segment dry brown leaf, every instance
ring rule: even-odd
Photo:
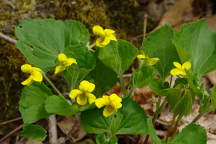
[[[74,117],[66,117],[66,118],[59,122],[58,121],[58,126],[64,134],[74,142],[76,142],[80,140],[86,136],[86,133],[81,127],[78,119]]]
[[[174,25],[178,25],[178,24],[183,22],[181,21],[185,21],[192,18],[192,4],[193,0],[176,0],[175,4],[171,7],[168,10],[162,17],[160,22],[157,28],[158,28],[163,25],[166,24]]]

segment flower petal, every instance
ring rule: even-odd
[[[71,99],[75,99],[77,96],[82,94],[83,92],[78,89],[74,89],[70,91],[69,96]]]
[[[143,54],[140,54],[136,56],[138,57],[136,58],[141,59],[145,59],[147,57]]]
[[[54,74],[57,74],[65,70],[66,69],[65,66],[62,66],[60,65],[55,67],[55,71]]]
[[[109,96],[104,95],[102,98],[97,98],[95,101],[95,105],[99,108],[103,107],[103,106],[111,104],[110,103]]]
[[[113,35],[114,35],[115,31],[111,29],[105,29],[104,31],[106,36]]]
[[[187,70],[191,69],[191,63],[188,61],[187,61],[183,63],[182,68]]]
[[[65,67],[66,66],[67,67],[73,64],[77,64],[76,59],[72,58],[68,58],[66,61]]]
[[[97,25],[96,25],[91,29],[93,30],[93,34],[99,36],[104,36],[105,34],[104,30],[101,26]]]
[[[109,40],[117,41],[117,37],[116,39],[115,35],[111,35],[107,37]]]
[[[103,41],[102,40],[101,45],[103,45],[103,47],[104,47],[110,43],[111,39],[109,37],[105,37]]]
[[[34,70],[31,75],[33,80],[39,82],[41,82],[43,79],[43,77],[40,71],[36,70]]]
[[[179,75],[184,76],[186,76],[186,72],[183,70],[179,72]]]
[[[148,58],[147,60],[147,64],[150,66],[152,66],[156,64],[160,59],[158,58]]]
[[[122,102],[122,98],[117,95],[117,94],[114,93],[110,95],[110,100],[113,102],[119,103]]]
[[[174,76],[179,75],[181,74],[181,70],[180,70],[176,68],[175,68],[171,70],[170,73],[170,74]]]
[[[103,44],[104,38],[105,37],[100,37],[96,39],[96,46],[100,47],[104,47],[107,46]]]
[[[67,56],[63,53],[59,53],[61,54],[58,54],[58,61],[63,63],[64,62],[67,60]]]
[[[23,85],[27,85],[27,86],[31,85],[33,81],[32,76],[29,76],[26,80],[21,83]]]
[[[173,64],[176,68],[181,69],[182,69],[182,65],[181,64],[177,62],[173,62]]]
[[[97,108],[103,108],[101,107],[105,106],[105,104],[103,98],[98,98],[95,100],[95,104]]]
[[[112,96],[111,94],[109,98],[110,98],[111,105],[116,109],[118,109],[122,107],[121,101],[122,103],[122,98],[120,97],[116,94],[112,94]]]
[[[115,108],[109,105],[105,107],[103,111],[103,115],[106,117],[112,116],[111,115],[115,112],[116,112]]]
[[[77,103],[80,105],[84,105],[87,104],[87,97],[85,95],[81,94],[82,95],[78,95],[76,101],[77,99]]]
[[[32,69],[32,66],[28,64],[25,64],[21,66],[21,71],[25,73],[31,73]]]
[[[89,104],[91,104],[95,102],[96,98],[94,94],[90,93],[86,93],[86,95],[88,99]]]
[[[95,85],[94,84],[89,82],[85,80],[84,80],[80,83],[79,88],[81,91],[92,93],[91,92],[95,89]]]

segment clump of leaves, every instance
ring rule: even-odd
[[[167,143],[172,144],[190,144],[192,143],[205,144],[207,140],[205,131],[201,126],[194,124],[194,121],[178,133],[174,126],[174,133],[165,140],[160,139],[156,134],[153,124],[163,107],[164,103],[168,102],[170,111],[173,112],[175,126],[185,116],[190,113],[196,97],[201,100],[200,115],[215,110],[215,88],[213,88],[211,93],[207,93],[204,86],[200,82],[201,76],[215,69],[216,63],[214,58],[216,53],[215,40],[215,33],[211,32],[204,19],[188,24],[183,25],[179,31],[173,30],[170,26],[166,25],[151,33],[148,37],[144,39],[140,50],[125,40],[109,39],[110,35],[114,36],[114,30],[98,28],[95,32],[99,37],[96,42],[91,43],[89,30],[81,23],[73,20],[61,21],[52,19],[40,20],[30,20],[23,20],[16,28],[16,35],[19,39],[16,46],[26,58],[29,63],[40,70],[43,77],[53,89],[53,91],[42,82],[38,82],[37,76],[33,71],[25,70],[30,73],[30,77],[34,82],[30,85],[23,88],[22,95],[19,103],[19,107],[24,123],[24,128],[21,135],[28,137],[35,140],[43,140],[46,135],[44,129],[34,123],[53,114],[64,116],[72,116],[80,113],[80,122],[85,131],[93,134],[97,134],[96,141],[99,144],[105,143],[110,144],[117,143],[118,140],[116,136],[119,134],[144,134],[149,135],[155,144]],[[147,85],[156,93],[160,96],[155,114],[153,118],[148,117],[145,112],[136,102],[132,100],[132,92],[134,88],[141,88]],[[57,68],[62,68],[58,73],[64,78],[68,85],[70,92],[70,99],[62,94],[48,78],[47,73]],[[133,63],[138,55],[139,67],[134,70],[128,86],[125,85],[123,75]],[[117,82],[120,82],[123,94],[122,96],[112,95],[109,96],[105,95]],[[165,78],[171,75],[176,77],[176,80],[170,83],[165,82]],[[169,72],[174,69],[179,71],[177,73]],[[37,135],[32,133],[33,130],[37,131]],[[197,137],[197,139],[192,139],[188,136]],[[100,43],[107,43],[102,47]],[[58,58],[64,53],[64,57]],[[95,107],[94,101],[98,101]],[[74,64],[70,63],[72,59]],[[103,107],[105,109],[97,109]]]

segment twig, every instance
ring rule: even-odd
[[[14,39],[9,37],[6,35],[0,32],[0,38],[4,39],[5,40],[14,44],[16,44],[17,40]]]
[[[23,119],[20,117],[10,120],[5,121],[0,123],[0,126],[13,122]]]
[[[144,23],[143,32],[143,36],[147,35],[146,34],[147,28],[148,19],[148,15],[146,14],[144,14]]]
[[[196,122],[206,113],[200,113],[192,120],[191,124]]]
[[[23,126],[24,125],[21,125],[15,128],[15,129],[11,131],[2,138],[0,139],[0,143],[1,143],[5,140],[16,132],[20,130]]]
[[[52,115],[48,117],[49,132],[49,143],[52,144],[58,144],[57,133],[57,129],[56,124],[57,126],[56,120],[56,116],[54,115]]]

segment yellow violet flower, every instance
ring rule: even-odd
[[[72,99],[76,99],[77,103],[80,105],[84,105],[88,103],[90,104],[94,103],[96,98],[94,94],[92,94],[93,90],[95,89],[95,85],[94,84],[89,82],[85,80],[84,80],[80,83],[79,88],[80,89],[74,89],[70,91],[69,96]]]
[[[101,98],[96,99],[95,101],[95,105],[99,108],[101,108],[105,106],[104,111],[103,109],[103,114],[105,117],[109,117],[110,116],[115,112],[117,112],[118,109],[122,107],[121,101],[122,103],[122,98],[120,97],[116,94],[111,94],[113,95],[107,96],[105,95]]]
[[[43,75],[42,77],[41,69],[36,67],[32,67],[32,66],[28,64],[25,64],[21,66],[21,70],[22,72],[30,74],[30,75],[26,80],[21,83],[23,85],[31,85],[33,81],[40,82],[43,80]]]
[[[186,75],[186,71],[184,70],[188,70],[191,69],[191,63],[188,61],[184,62],[181,66],[181,64],[177,62],[173,62],[173,65],[177,68],[173,68],[170,72],[171,75],[176,76],[185,76]]]
[[[147,65],[151,66],[156,64],[160,59],[158,58],[151,58],[146,55],[142,54],[141,54],[137,55],[138,60],[139,59],[142,59],[146,61]]]
[[[99,25],[95,25],[93,28],[93,31],[94,35],[98,36],[96,40],[96,46],[101,47],[103,47],[107,45],[112,40],[117,41],[117,40],[114,34],[115,34],[115,31],[111,29],[104,29],[100,26]]]
[[[56,66],[55,71],[54,73],[57,74],[65,70],[65,69],[73,64],[77,64],[76,59],[72,58],[67,58],[67,56],[65,54],[61,53],[58,55],[58,60],[60,63],[60,65]]]

